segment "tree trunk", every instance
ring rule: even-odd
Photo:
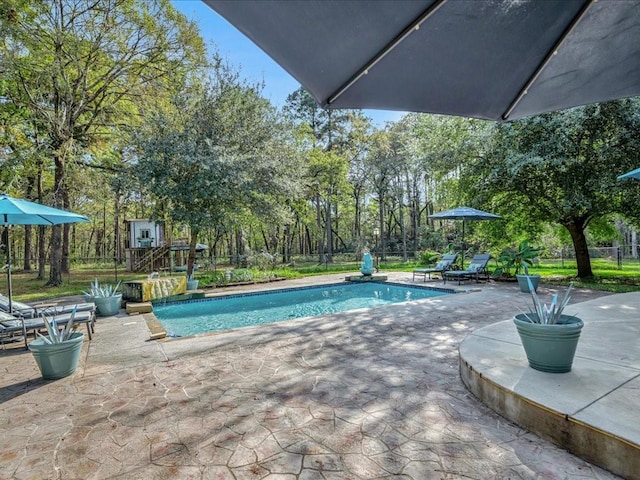
[[[32,229],[30,225],[25,225],[24,234],[24,257],[23,270],[27,271],[31,271],[31,265],[32,243]]]
[[[46,251],[46,235],[45,226],[40,225],[38,228],[37,246],[38,258],[38,271],[37,280],[45,280]]]
[[[319,263],[320,264],[324,263],[324,234],[322,222],[321,208],[320,199],[320,195],[319,192],[316,196],[316,218],[318,229],[320,233],[318,245],[318,249]]]
[[[62,264],[63,254],[63,229],[61,225],[54,225],[52,228],[50,266],[50,270],[49,279],[46,286],[60,286],[62,283],[62,278],[63,268]],[[66,188],[65,181],[65,142],[61,142],[54,151],[54,161],[55,165],[54,182],[54,207],[59,208],[64,208],[64,192]]]
[[[361,227],[361,211],[360,190],[360,186],[356,184],[353,188],[354,208],[354,223],[353,234],[354,238],[360,238],[362,234]]]
[[[45,280],[46,248],[46,242],[45,227],[41,225],[38,227],[37,244],[38,268],[37,280]],[[42,178],[43,164],[42,159],[38,159],[38,170],[36,182],[37,196],[39,204],[43,202],[43,182]]]
[[[193,268],[196,258],[196,252],[195,247],[196,249],[197,240],[199,232],[199,228],[191,226],[190,230],[191,232],[187,265],[187,277],[190,277],[193,273]]]
[[[29,225],[25,225],[24,234],[24,255],[23,270],[27,271],[31,271],[32,267],[31,263],[32,253],[32,237],[33,239],[32,231],[32,227]],[[29,181],[26,192],[26,198],[31,200],[36,180],[36,178],[30,176],[28,181]]]
[[[333,263],[333,240],[332,223],[331,200],[331,188],[330,186],[327,196],[327,200],[325,206],[325,211],[326,219],[325,223],[326,237],[326,242],[327,254],[325,259],[327,263]]]
[[[70,270],[69,262],[70,250],[70,224],[63,224],[62,233],[62,246],[61,269],[61,273],[69,274]],[[63,208],[65,210],[70,210],[70,204],[68,191],[67,191],[65,182],[63,182],[62,194]]]
[[[582,279],[593,277],[586,237],[584,233],[585,226],[583,221],[579,220],[580,221],[574,221],[564,225],[568,230],[571,236],[573,243],[576,257],[577,267],[577,276]]]
[[[407,234],[405,225],[404,210],[404,205],[401,197],[399,203],[399,220],[401,232],[402,241],[403,255],[403,262],[408,262],[407,251]]]
[[[97,229],[96,232],[94,248],[94,254],[96,258],[96,261],[100,261],[100,259],[102,255],[102,247],[104,239],[104,231],[101,229]]]
[[[380,195],[379,204],[379,222],[380,238],[377,256],[383,260],[385,259],[385,236],[384,231],[385,233],[384,224],[384,206],[383,201]],[[379,265],[375,266],[379,268]]]
[[[119,218],[120,214],[120,203],[119,196],[116,195],[116,199],[114,205],[114,260],[118,265],[121,261],[122,257],[122,250]]]

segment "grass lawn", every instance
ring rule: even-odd
[[[530,273],[540,273],[543,282],[561,284],[566,284],[573,281],[576,286],[621,293],[632,291],[640,291],[640,262],[625,261],[620,269],[615,261],[604,259],[592,259],[592,267],[595,277],[590,281],[576,280],[575,276],[577,271],[575,261],[542,260],[540,264],[530,269]],[[16,300],[29,302],[64,296],[81,294],[83,290],[88,290],[90,282],[97,277],[101,283],[116,283],[116,275],[113,265],[73,265],[70,274],[63,275],[63,285],[56,287],[45,287],[48,276],[48,267],[45,280],[37,280],[37,272],[14,271],[12,276],[13,294]],[[359,262],[348,261],[329,264],[310,264],[287,268],[281,267],[275,271],[277,276],[291,278],[324,274],[359,271],[360,266]],[[380,263],[380,271],[411,271],[419,266],[417,262],[390,261]],[[148,274],[127,272],[120,266],[117,273],[117,279],[125,281],[145,279]],[[7,290],[6,274],[0,278],[0,292],[6,294]],[[207,271],[200,271],[195,277],[206,276]],[[219,266],[217,270],[224,270],[225,266]],[[496,266],[490,263],[490,269]]]

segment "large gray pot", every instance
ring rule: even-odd
[[[70,338],[61,343],[53,344],[48,344],[43,338],[39,338],[30,343],[29,347],[39,368],[44,379],[57,379],[65,377],[75,372],[78,364],[83,344],[84,337],[83,333],[75,332],[70,334]]]
[[[112,316],[118,314],[121,307],[122,297],[122,293],[117,293],[119,294],[108,297],[99,297],[89,296],[85,295],[85,301],[88,302],[96,304],[96,311],[97,315],[103,317],[108,316]]]
[[[540,275],[536,274],[517,274],[516,276],[521,292],[530,293],[529,282],[528,284],[527,278],[530,279],[534,289],[536,292],[540,281]]]
[[[532,323],[526,320],[525,314],[519,314],[514,317],[514,321],[521,339],[529,364],[534,369],[545,372],[558,373],[565,373],[571,370],[572,365],[580,334],[584,324],[582,320],[574,316],[568,315],[561,315],[561,323],[552,325]],[[531,316],[536,314],[526,314]]]

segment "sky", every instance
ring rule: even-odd
[[[172,0],[174,7],[190,19],[196,22],[200,28],[200,32],[211,52],[216,48],[220,54],[239,70],[244,78],[250,81],[264,81],[263,96],[270,100],[273,105],[280,107],[284,105],[287,96],[299,88],[300,84],[259,48],[223,18],[199,0]],[[386,121],[398,121],[404,112],[376,110],[363,110],[364,114],[372,119],[374,124],[379,127],[383,127]]]

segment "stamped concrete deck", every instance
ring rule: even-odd
[[[143,314],[99,319],[93,341],[85,343],[81,365],[76,375],[57,381],[42,381],[30,353],[16,348],[1,352],[0,413],[3,434],[0,440],[0,478],[121,479],[158,479],[163,478],[304,480],[379,479],[608,479],[617,477],[577,457],[502,418],[476,399],[464,386],[459,375],[458,348],[463,339],[477,329],[509,318],[518,308],[525,308],[529,297],[510,284],[480,284],[477,291],[377,308],[254,327],[220,334],[151,342]],[[271,284],[268,288],[341,280],[343,275]],[[601,292],[576,291],[576,302],[602,296]],[[411,282],[411,274],[392,274],[390,280]]]

